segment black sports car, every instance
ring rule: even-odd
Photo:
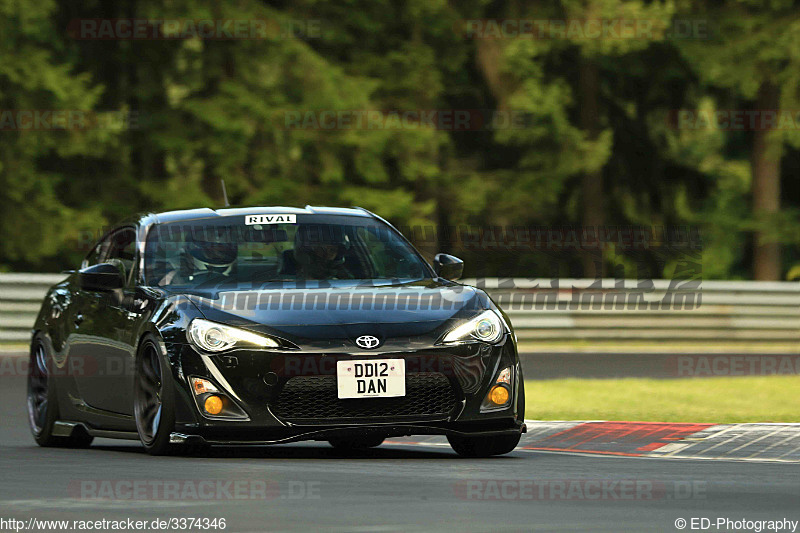
[[[393,226],[365,209],[307,207],[303,209],[279,207],[199,209],[138,216],[108,232],[86,257],[80,269],[49,290],[33,329],[27,407],[35,441],[42,446],[88,446],[95,436],[140,440],[149,453],[158,454],[217,444],[269,444],[322,439],[341,449],[379,446],[387,436],[445,434],[455,451],[466,456],[497,455],[513,451],[525,429],[523,380],[514,335],[507,317],[482,290],[453,282],[462,273],[463,263],[451,255],[437,254],[433,269]]]

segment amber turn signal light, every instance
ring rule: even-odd
[[[495,385],[491,390],[489,394],[489,399],[493,404],[498,405],[502,405],[508,402],[509,398],[509,392],[507,388],[500,385]]]
[[[217,415],[222,412],[223,407],[223,403],[221,397],[214,395],[212,395],[205,399],[204,408],[207,413],[213,415]]]

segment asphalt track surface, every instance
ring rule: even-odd
[[[699,518],[743,520],[800,520],[800,465],[590,456],[520,450],[499,458],[475,460],[459,458],[446,447],[395,442],[363,454],[340,454],[323,443],[307,443],[258,448],[216,448],[200,457],[148,457],[136,443],[98,439],[88,451],[37,448],[29,433],[24,408],[25,376],[1,376],[0,381],[0,519],[147,520],[187,517],[226,518],[226,531],[279,531],[286,530],[377,531],[446,530],[481,531],[677,531],[675,520]],[[181,495],[155,499],[164,482],[178,482]],[[243,493],[231,495],[223,488],[227,482],[238,483]],[[634,492],[613,487],[632,483],[646,490]],[[143,493],[137,496],[126,490],[135,483]],[[495,482],[517,480],[502,491]],[[712,526],[709,531],[746,529]],[[589,489],[605,483],[605,493]],[[532,483],[545,489],[524,489]],[[566,493],[551,488],[567,486]]]

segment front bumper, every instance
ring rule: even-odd
[[[465,427],[441,425],[401,425],[391,424],[383,426],[379,425],[358,425],[309,429],[294,428],[287,431],[270,431],[259,434],[234,432],[223,435],[217,433],[189,434],[176,432],[171,434],[171,443],[178,444],[246,445],[264,445],[281,444],[307,440],[327,441],[332,438],[353,437],[369,437],[377,434],[385,438],[419,435],[438,435],[470,437],[486,436],[490,437],[507,436],[516,436],[527,431],[526,423],[514,423],[513,427],[491,429],[476,427]]]
[[[459,346],[435,347],[407,352],[311,353],[238,350],[212,356],[199,354],[189,344],[171,346],[178,392],[175,439],[201,439],[209,443],[230,444],[264,444],[308,440],[327,440],[334,436],[361,434],[379,434],[387,437],[424,434],[453,435],[500,435],[524,432],[524,397],[523,382],[516,347],[511,336],[507,335],[499,345],[489,345],[478,342]],[[336,361],[404,358],[406,365],[407,396],[400,398],[339,400],[336,394]],[[211,417],[202,413],[188,384],[191,375],[212,380],[247,416],[239,420]],[[514,368],[510,403],[505,407],[488,410],[482,404],[498,373],[507,366]]]

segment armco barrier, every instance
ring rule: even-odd
[[[463,280],[487,290],[495,300],[509,315],[520,340],[530,343],[632,343],[641,344],[669,342],[701,345],[706,343],[753,344],[779,343],[800,348],[800,283],[782,282],[680,281],[658,280],[646,281],[605,279],[600,282],[589,279],[511,279],[483,278]],[[15,274],[0,274],[0,341],[28,342],[30,329],[47,288],[65,278],[63,274]]]
[[[484,288],[509,315],[520,340],[554,343],[580,341],[586,343],[683,343],[688,346],[712,343],[733,345],[745,343],[754,344],[779,343],[800,348],[800,283],[793,282],[629,280],[604,279],[600,282],[589,279],[493,279],[463,280]]]
[[[48,288],[64,279],[67,275],[59,274],[0,273],[0,341],[29,342],[31,334],[31,328],[40,308],[42,300]]]

